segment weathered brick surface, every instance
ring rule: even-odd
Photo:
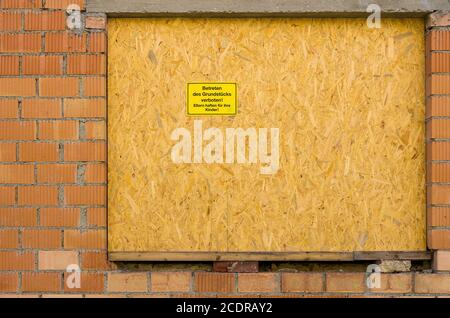
[[[326,275],[326,291],[331,292],[361,293],[366,290],[365,277],[365,273],[330,273]]]
[[[450,294],[450,274],[416,274],[415,283],[415,292],[419,294]]]
[[[281,286],[283,292],[295,292],[310,293],[319,292],[323,291],[323,273],[283,273],[281,277],[282,277]]]
[[[38,252],[38,270],[66,270],[67,266],[74,264],[78,264],[78,252],[74,251],[45,251],[43,250]]]
[[[192,274],[191,272],[152,272],[151,277],[151,291],[156,292],[187,292],[191,290]]]
[[[85,24],[86,22],[86,28],[91,29],[105,29],[106,27],[106,17],[102,16],[87,16],[86,19]]]
[[[238,273],[238,291],[246,293],[261,293],[278,292],[280,288],[279,279],[279,275],[274,273]]]
[[[146,292],[148,289],[148,277],[146,273],[108,273],[108,292]]]
[[[395,274],[383,273],[381,276],[381,288],[374,288],[369,290],[375,293],[411,293],[413,284],[413,278],[411,273],[399,273]]]
[[[69,279],[69,274],[65,273],[64,276],[64,292],[69,293],[95,293],[104,292],[105,290],[104,286],[105,282],[105,274],[101,273],[81,272],[80,283],[80,288],[69,288],[70,285],[67,284],[67,280]]]
[[[435,271],[449,271],[450,273],[450,251],[443,250],[439,250],[434,253],[433,267]]]

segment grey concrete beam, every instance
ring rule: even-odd
[[[369,4],[377,4],[381,7],[382,17],[424,17],[428,14],[435,11],[450,11],[450,0],[87,0],[86,8],[87,12],[105,13],[109,16],[116,17],[137,17],[141,16],[156,17],[176,17],[180,16],[187,17],[366,17],[370,14],[365,11]]]

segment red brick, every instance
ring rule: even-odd
[[[431,94],[450,94],[450,76],[448,75],[433,75],[435,74],[431,75],[431,84],[430,82],[431,88]]]
[[[23,33],[11,34],[5,33],[7,34],[0,34],[0,52],[23,53],[39,52],[41,49],[41,34],[35,33]]]
[[[73,264],[78,264],[78,252],[74,251],[39,251],[38,262],[38,266],[39,270],[66,270],[67,266]]]
[[[106,52],[106,34],[102,32],[91,32],[89,36],[89,47],[88,51],[91,52]]]
[[[365,291],[365,273],[327,273],[326,278],[326,292],[352,292],[356,293]]]
[[[4,12],[0,12],[0,31],[16,31],[21,29],[21,13],[19,12],[10,12],[6,11]]]
[[[429,33],[428,37],[430,38],[430,49],[433,50],[450,50],[450,31],[444,30],[433,30]]]
[[[432,96],[428,98],[427,99],[427,118],[435,116],[450,116],[450,97],[446,96]]]
[[[450,26],[450,15],[446,12],[435,11],[427,16],[427,25],[426,23],[427,28],[437,27],[441,27]]]
[[[415,292],[420,294],[424,294],[437,293],[435,294],[443,293],[447,294],[450,293],[450,274],[428,274],[430,273],[422,274],[419,273],[415,275]]]
[[[263,293],[268,292],[279,292],[280,285],[277,281],[278,274],[272,273],[238,273],[238,292],[261,292]]]
[[[0,6],[1,8],[10,9],[24,9],[41,8],[41,0],[4,0],[0,1]]]
[[[450,138],[450,119],[439,119],[435,118],[430,120],[427,123],[427,138],[443,139]]]
[[[0,229],[0,248],[3,249],[14,249],[19,247],[18,244],[19,246],[18,230],[6,229],[4,230]]]
[[[441,53],[443,52],[435,53],[437,52],[433,53],[432,53],[430,58],[431,60],[431,72],[436,73],[449,73],[450,71],[450,52],[446,53]]]
[[[82,0],[46,0],[44,6],[45,8],[54,9],[67,9],[68,6],[72,4],[75,4],[79,6],[82,11],[84,8],[84,1]]]
[[[18,273],[0,273],[0,292],[16,292],[18,289]]]
[[[4,186],[0,186],[0,205],[8,205],[15,204],[15,188],[13,187]]]
[[[37,167],[37,181],[40,183],[72,183],[76,182],[77,168],[77,164],[38,164]]]
[[[63,61],[62,56],[54,56],[49,55],[45,56],[23,56],[22,69],[23,74],[28,75],[62,75],[62,65]]]
[[[0,56],[0,75],[18,75],[19,73],[19,57],[17,56],[8,56],[4,55],[6,56]]]
[[[79,248],[84,249],[106,249],[106,230],[89,230],[82,232],[78,230],[64,230],[64,248],[69,249],[75,249]]]
[[[36,90],[35,79],[31,78],[0,78],[0,96],[16,96],[20,97],[31,96],[36,96]]]
[[[80,210],[77,208],[40,208],[40,225],[45,226],[69,227],[79,226],[80,222]]]
[[[72,205],[104,205],[106,202],[106,186],[81,186],[75,185],[73,186],[65,186],[64,188],[65,200],[65,204]]]
[[[0,143],[0,161],[5,162],[11,162],[16,161],[16,144],[14,143]]]
[[[21,205],[56,205],[58,201],[58,192],[56,186],[21,186],[18,190],[18,203]]]
[[[306,293],[323,292],[323,273],[282,273],[282,277],[281,284],[282,292],[299,292]]]
[[[435,160],[450,160],[450,142],[433,142],[435,141],[427,143],[427,159],[428,161]]]
[[[65,30],[66,26],[66,13],[63,11],[41,11],[37,12],[29,12],[25,13],[25,22],[24,26],[25,30]]]
[[[29,162],[46,162],[57,161],[59,158],[59,154],[58,145],[54,143],[38,142],[32,143],[19,143],[19,160]]]
[[[80,283],[80,288],[69,288],[67,282],[69,278],[68,273],[64,273],[64,291],[67,293],[72,293],[89,292],[87,293],[104,292],[104,274],[100,273],[91,273],[81,272]]]
[[[106,161],[106,147],[105,143],[93,142],[80,142],[78,143],[72,143],[64,145],[64,159],[67,161]]]
[[[73,96],[77,96],[79,92],[79,82],[78,78],[41,78],[39,81],[39,92],[40,96],[55,97]]]
[[[85,138],[90,139],[98,139],[96,140],[102,139],[106,139],[106,125],[104,121],[90,121],[85,123],[85,131],[86,133]]]
[[[104,208],[89,208],[87,211],[87,221],[88,225],[99,226],[106,226],[106,209]]]
[[[31,121],[2,121],[0,124],[0,140],[34,140],[36,136],[36,123]]]
[[[61,273],[43,273],[45,272],[33,273],[26,272],[22,274],[22,291],[27,292],[55,292],[60,291],[61,283]]]
[[[85,96],[106,96],[106,82],[104,77],[88,77],[83,79],[84,95]]]
[[[108,292],[146,292],[147,290],[148,279],[146,273],[108,273]]]
[[[216,293],[232,293],[236,291],[235,282],[235,274],[229,273],[218,273],[196,272],[195,275],[195,292],[207,293],[211,292]]]
[[[428,185],[427,196],[428,194],[428,198],[427,200],[428,204],[435,204],[433,205],[442,204],[450,204],[450,186],[444,186],[433,184],[435,185],[429,186]]]
[[[87,183],[103,183],[107,181],[107,176],[106,165],[102,163],[98,163],[100,164],[87,164],[86,167],[84,177],[84,181]]]
[[[33,252],[27,252],[21,253],[14,251],[0,251],[0,270],[12,270],[16,271],[23,270],[33,270],[35,267],[35,258]]]
[[[106,27],[106,17],[100,16],[90,16],[86,17],[85,25],[87,29],[105,29]]]
[[[106,65],[105,60],[105,55],[69,55],[67,58],[67,74],[105,74]]]
[[[78,139],[78,128],[79,124],[78,121],[68,120],[63,120],[59,121],[54,120],[50,121],[39,122],[39,140],[74,140]]]
[[[12,227],[25,226],[23,227],[32,226],[37,226],[37,214],[36,209],[32,208],[0,208],[0,226],[8,226]]]
[[[427,210],[428,226],[445,226],[450,227],[450,207],[429,207]]]
[[[33,183],[34,181],[34,166],[32,165],[4,164],[0,166],[0,183],[22,184]]]
[[[52,32],[45,35],[45,52],[86,52],[86,33],[80,34],[82,35],[70,32]]]
[[[22,233],[22,246],[25,248],[41,248],[45,249],[54,248],[61,248],[61,231],[52,229],[25,229]]]
[[[84,270],[88,269],[89,270],[108,270],[115,269],[116,267],[114,263],[112,263],[108,262],[107,256],[107,252],[83,252],[81,255],[81,268]]]
[[[0,99],[0,118],[7,119],[17,118],[18,116],[18,101],[15,99]]]
[[[151,292],[189,292],[191,289],[192,272],[152,272],[151,277]]]
[[[450,230],[444,229],[431,229],[433,230],[428,230],[428,247],[431,249],[450,249]]]
[[[433,269],[436,271],[450,271],[450,251],[439,250],[441,251],[436,251],[434,252],[433,261]]]
[[[444,163],[433,163],[427,165],[427,181],[430,182],[450,182],[450,164]]]
[[[106,117],[106,101],[103,99],[64,99],[64,116],[67,117],[91,118]]]
[[[376,293],[412,293],[412,273],[397,273],[393,274],[389,273],[382,273],[381,276],[381,288],[376,288],[370,289],[371,292]]]
[[[24,99],[22,102],[22,118],[61,118],[62,114],[61,101],[58,99]]]

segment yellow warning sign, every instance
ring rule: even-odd
[[[187,83],[187,115],[193,115],[197,116],[202,115],[236,115],[237,111],[237,83]]]

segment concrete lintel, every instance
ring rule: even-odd
[[[378,4],[381,9],[382,17],[423,17],[435,11],[445,11],[450,10],[450,0],[326,0],[87,0],[86,7],[87,12],[105,13],[112,17],[236,17],[368,17],[367,8],[369,4]]]

